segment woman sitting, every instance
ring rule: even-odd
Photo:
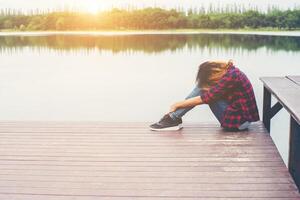
[[[169,112],[158,122],[150,126],[150,129],[155,131],[178,130],[182,128],[182,117],[195,106],[203,104],[208,104],[211,110],[225,130],[234,131],[246,130],[251,122],[259,121],[259,116],[255,97],[251,83],[245,74],[236,67],[234,65],[231,59],[229,62],[213,61],[206,62],[200,65],[196,79],[197,85],[191,93],[187,96],[186,100],[178,102],[172,105]]]

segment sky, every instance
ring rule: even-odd
[[[74,8],[88,11],[93,12],[100,10],[104,10],[109,9],[113,7],[128,7],[128,5],[138,7],[157,6],[165,8],[176,8],[181,7],[187,9],[191,7],[199,7],[203,5],[207,7],[212,3],[215,7],[230,4],[235,4],[249,6],[256,6],[260,9],[263,10],[267,9],[268,5],[274,5],[280,8],[285,9],[296,6],[294,5],[300,6],[300,0],[47,0],[0,0],[0,9],[5,8],[17,9],[25,11],[39,9],[59,9],[68,7],[69,8]]]

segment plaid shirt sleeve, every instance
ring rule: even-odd
[[[209,104],[214,101],[221,98],[223,96],[234,87],[234,84],[237,78],[237,75],[232,71],[228,71],[215,86],[211,87],[209,90],[202,93],[201,98],[204,104]]]

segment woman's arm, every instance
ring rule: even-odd
[[[172,113],[170,112],[175,112],[177,110],[181,108],[184,108],[196,106],[202,104],[203,104],[203,102],[200,96],[196,96],[198,97],[195,97],[182,101],[176,103],[172,105],[169,112]]]

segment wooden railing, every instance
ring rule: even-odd
[[[289,76],[285,77],[266,77],[260,78],[264,84],[263,114],[263,122],[265,126],[269,133],[271,128],[271,119],[284,107],[290,115],[290,130],[289,149],[288,168],[299,190],[300,187],[300,76]],[[272,95],[278,100],[272,107],[271,100]]]

